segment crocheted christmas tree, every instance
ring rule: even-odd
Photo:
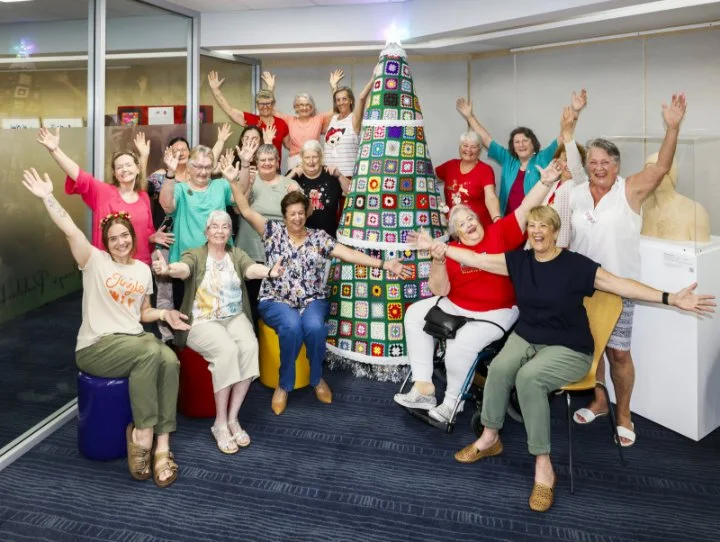
[[[391,44],[382,51],[374,72],[374,82],[362,123],[360,144],[349,194],[345,203],[338,231],[338,241],[372,256],[387,259],[400,258],[412,268],[412,274],[407,281],[379,269],[333,261],[329,275],[330,299],[329,331],[327,341],[330,361],[335,361],[333,355],[356,365],[355,372],[367,372],[357,366],[357,362],[388,367],[386,375],[393,372],[391,368],[408,363],[403,321],[407,307],[414,302],[432,295],[428,286],[431,262],[428,252],[414,251],[406,242],[408,233],[423,227],[434,237],[444,237],[445,217],[439,210],[442,202],[425,137],[423,117],[405,52],[398,44]]]

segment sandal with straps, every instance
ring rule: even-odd
[[[162,488],[166,488],[177,480],[178,466],[174,459],[174,454],[170,451],[166,451],[164,452],[155,452],[153,455],[153,480],[157,487]],[[171,474],[167,479],[163,480],[160,478],[160,474],[169,470]]]
[[[251,442],[251,440],[247,432],[240,426],[239,421],[236,419],[228,423],[228,428],[237,445],[241,448],[249,446]]]
[[[230,432],[227,424],[218,426],[213,425],[211,428],[211,432],[215,439],[219,450],[225,454],[236,454],[239,450],[238,446]]]
[[[135,427],[133,423],[129,423],[126,429],[127,455],[128,465],[129,471],[132,477],[137,480],[146,480],[151,477],[150,458],[151,454],[151,450],[133,442],[132,434]]]

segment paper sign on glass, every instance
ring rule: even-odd
[[[148,125],[170,125],[174,124],[174,106],[169,106],[167,107],[148,107]]]

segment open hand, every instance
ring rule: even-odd
[[[697,286],[697,283],[692,283],[691,285],[670,296],[670,304],[686,311],[693,312],[700,315],[710,314],[715,312],[716,303],[715,302],[715,296],[707,294],[693,294]]]
[[[233,164],[231,160],[230,162],[225,164],[221,172],[224,178],[231,182],[235,182],[239,179],[240,169],[240,164]]]
[[[59,146],[60,136],[59,132],[59,128],[55,128],[55,133],[53,133],[48,129],[43,127],[39,130],[38,134],[37,141],[38,142],[47,148],[49,152],[54,152]]]
[[[383,262],[382,269],[391,273],[395,275],[404,280],[410,277],[412,272],[410,266],[403,264],[398,258],[393,260],[388,260]]]
[[[261,75],[261,80],[265,83],[268,90],[274,91],[275,85],[275,76],[271,72],[267,71],[263,71]]]
[[[540,174],[540,181],[547,185],[551,184],[558,180],[562,172],[562,169],[558,160],[552,160],[544,170],[539,164],[535,166]]]
[[[142,157],[148,157],[150,154],[150,140],[147,140],[144,132],[138,132],[133,140],[133,142],[141,158]]]
[[[253,141],[244,144],[241,150],[240,146],[236,146],[236,152],[242,164],[250,164],[254,160],[256,151],[259,147],[259,142]]]
[[[344,73],[342,69],[337,69],[332,71],[329,78],[329,83],[332,89],[335,90],[338,84],[344,77]]]
[[[408,243],[418,250],[430,250],[434,242],[427,230],[422,228],[417,231],[409,231],[406,241]]]
[[[191,329],[191,326],[187,322],[188,316],[176,310],[168,310],[165,314],[165,322],[172,328],[179,331],[186,331]]]
[[[580,93],[572,92],[571,99],[572,110],[578,113],[587,106],[587,91],[583,88]]]
[[[174,233],[165,231],[167,226],[161,226],[153,235],[153,239],[150,241],[155,244],[163,246],[168,249],[174,241]]]
[[[232,134],[231,128],[229,123],[224,123],[218,130],[217,140],[223,143],[223,144],[229,139]]]
[[[208,82],[212,91],[217,90],[221,87],[225,80],[226,79],[220,79],[217,71],[211,70],[208,74]]]
[[[51,195],[53,191],[53,185],[47,173],[45,173],[42,179],[35,169],[31,168],[30,170],[24,170],[22,183],[33,195],[41,199],[44,199]]]
[[[684,93],[677,94],[673,94],[670,105],[662,104],[662,109],[663,117],[668,127],[676,129],[678,128],[685,115],[687,105]]]
[[[167,147],[164,152],[163,159],[168,173],[174,174],[177,168],[179,160],[179,155],[171,147]]]
[[[562,135],[572,136],[574,132],[576,120],[577,120],[577,114],[571,106],[565,106],[562,113],[561,118],[560,126]],[[566,141],[569,138],[565,137]]]
[[[273,124],[265,127],[262,131],[263,135],[263,140],[265,144],[272,144],[277,132],[277,127]]]
[[[460,113],[463,118],[467,119],[471,117],[473,113],[472,110],[472,101],[468,100],[465,98],[459,98],[456,102],[456,110]]]

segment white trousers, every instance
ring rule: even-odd
[[[259,376],[258,345],[252,324],[244,313],[233,318],[200,323],[192,326],[187,338],[187,346],[201,355],[208,361],[213,383],[214,393],[238,382]]]
[[[445,364],[447,376],[447,384],[444,401],[447,405],[453,405],[462,391],[462,386],[477,355],[486,346],[502,337],[502,331],[494,325],[482,322],[468,322],[458,330],[454,339],[448,339],[445,357]],[[434,338],[423,331],[425,314],[436,304],[438,296],[412,303],[407,311],[404,321],[407,349],[411,367],[413,381],[431,382],[433,371]],[[439,307],[446,313],[495,322],[507,331],[516,321],[519,313],[517,307],[482,312],[468,311],[443,298],[439,303]]]

